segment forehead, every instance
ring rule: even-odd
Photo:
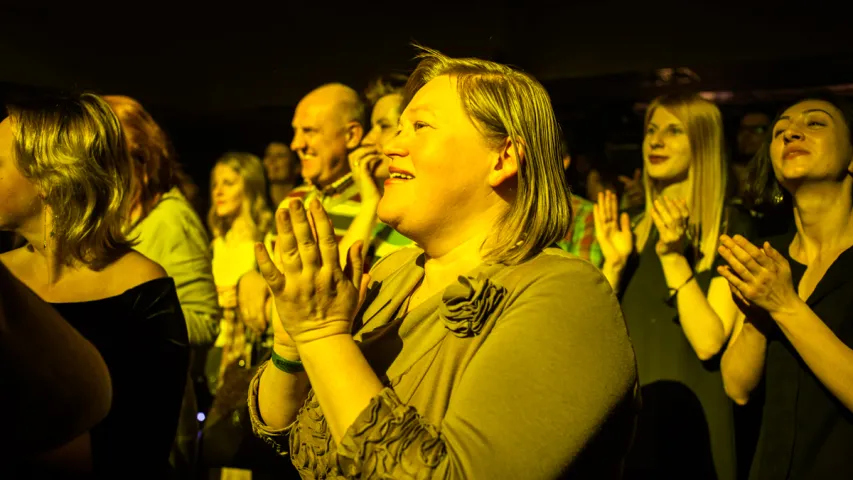
[[[413,98],[405,110],[409,113],[413,113],[419,111],[428,111],[434,114],[440,113],[443,115],[452,116],[455,114],[465,114],[462,109],[457,90],[457,79],[446,74],[435,78],[422,87]]]
[[[314,98],[309,97],[304,99],[298,104],[294,113],[293,122],[294,125],[304,125],[317,127],[328,121],[330,117],[329,113],[331,109],[329,104]]]
[[[285,155],[289,153],[289,149],[286,145],[279,143],[272,143],[268,145],[266,151],[266,155]]]
[[[398,111],[403,99],[402,95],[398,94],[392,94],[381,97],[375,104],[371,114],[371,118],[378,119],[387,117]]]
[[[13,140],[13,135],[11,118],[7,116],[0,123],[0,147],[5,150],[11,147]]]
[[[239,175],[238,172],[231,167],[227,165],[220,163],[215,166],[213,172],[214,176],[219,178],[232,179],[240,176]]]
[[[813,110],[821,110],[827,112],[834,118],[838,120],[842,119],[843,117],[840,111],[832,104],[826,101],[820,100],[805,100],[794,105],[786,109],[781,117],[792,117],[806,113]]]
[[[658,106],[654,110],[650,119],[650,123],[652,123],[658,126],[669,125],[682,125],[682,123],[671,111],[664,107]]]

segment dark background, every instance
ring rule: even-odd
[[[812,3],[790,5],[766,2],[587,2],[556,7],[527,1],[455,3],[409,2],[350,4],[279,2],[273,5],[245,1],[193,8],[176,4],[112,3],[98,9],[65,2],[56,6],[0,6],[0,95],[23,88],[70,88],[133,96],[142,102],[169,133],[184,164],[203,190],[207,188],[209,167],[218,155],[229,149],[261,152],[268,140],[289,140],[291,111],[302,95],[322,83],[339,80],[361,91],[372,76],[413,68],[411,41],[417,41],[453,56],[479,56],[513,64],[533,73],[549,89],[559,116],[577,143],[586,143],[641,134],[637,104],[676,87],[729,93],[717,100],[726,111],[735,115],[743,105],[758,102],[769,104],[791,95],[799,88],[853,83],[853,36],[841,10]],[[675,82],[662,82],[658,69],[688,67],[695,75],[686,87]]]

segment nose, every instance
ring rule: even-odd
[[[408,150],[404,143],[401,135],[398,135],[381,145],[381,149],[384,155],[388,157],[392,161],[398,157],[402,158],[408,156]]]
[[[659,149],[664,147],[664,143],[662,139],[662,136],[660,131],[653,133],[651,138],[650,145],[651,149]]]
[[[803,133],[792,124],[792,125],[787,128],[783,133],[783,141],[787,144],[792,142],[796,140],[803,140],[804,136]]]
[[[305,148],[305,142],[304,137],[301,132],[297,130],[291,143],[290,147],[292,151],[297,151]]]

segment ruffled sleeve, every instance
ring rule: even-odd
[[[291,432],[296,423],[295,421],[286,427],[279,429],[275,429],[268,426],[262,421],[259,411],[258,397],[259,385],[261,376],[268,363],[268,362],[261,365],[250,384],[249,393],[248,404],[253,433],[273,448],[276,453],[283,456],[288,455],[288,440]]]
[[[430,478],[432,473],[438,466],[447,453],[447,449],[436,428],[424,422],[415,409],[402,403],[392,389],[386,387],[375,397],[350,428],[342,439],[337,451],[338,469],[347,478]]]

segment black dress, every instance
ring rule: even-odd
[[[821,382],[812,372],[778,327],[769,335],[764,376],[766,399],[759,441],[750,479],[853,479],[853,415]],[[805,302],[848,348],[853,348],[853,278],[849,275],[853,268],[853,247],[842,253],[829,268]],[[794,285],[798,287],[807,267],[789,258],[789,248],[794,236],[789,234],[769,239],[771,245],[789,260]]]
[[[113,389],[112,405],[106,418],[91,430],[93,465],[98,478],[170,478],[169,455],[175,436],[182,397],[186,383],[189,354],[187,330],[173,280],[167,277],[143,283],[117,296],[89,302],[51,304],[61,315],[98,349],[109,370]]]
[[[666,302],[669,293],[661,263],[655,251],[658,234],[653,226],[642,252],[631,259],[625,273],[621,303],[637,360],[643,406],[640,414],[633,448],[626,466],[626,478],[656,478],[735,479],[736,473],[733,403],[724,392],[719,366],[720,355],[704,362],[699,359],[687,339],[679,322],[676,304]],[[749,214],[740,209],[731,206],[726,212],[721,233],[751,236],[752,228]],[[700,288],[707,294],[712,278],[716,276],[716,268],[696,275]]]

